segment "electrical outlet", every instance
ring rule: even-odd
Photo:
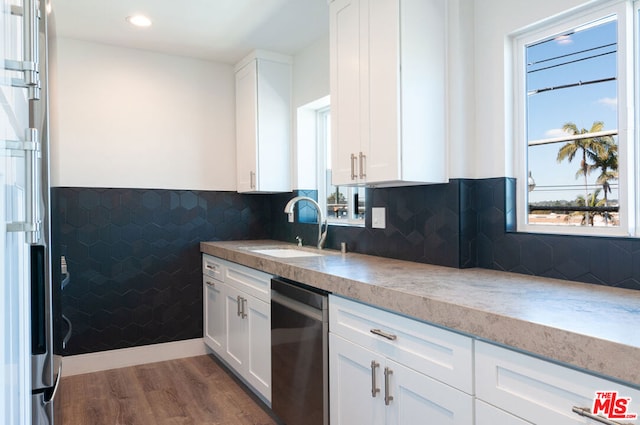
[[[372,228],[385,229],[386,227],[386,208],[382,207],[373,207],[372,210]]]

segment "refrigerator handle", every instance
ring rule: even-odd
[[[69,284],[71,277],[70,272],[69,274],[66,258],[64,255],[60,257],[60,265],[61,275],[64,276],[62,281],[61,284],[61,290],[65,290],[63,289]]]
[[[23,38],[24,42],[23,49],[23,60],[26,65],[24,71],[24,80],[27,87],[32,88],[29,95],[30,99],[35,100],[40,99],[39,55],[39,12],[37,0],[24,0],[23,17],[24,21],[23,28]]]
[[[26,186],[26,221],[27,241],[31,244],[35,244],[39,242],[42,221],[39,216],[40,212],[40,185],[41,167],[42,163],[39,158],[40,154],[40,143],[38,137],[38,130],[30,127],[27,131],[27,140],[33,143],[34,149],[26,152],[26,171],[27,175]]]
[[[61,361],[58,370],[58,372],[55,383],[51,391],[50,392],[50,396],[46,393],[45,396],[44,404],[48,404],[52,402],[54,399],[56,394],[59,387],[60,382],[62,374],[62,363]]]
[[[17,222],[7,223],[6,228],[7,232],[26,232],[27,242],[31,244],[36,244],[40,241],[42,222],[40,215],[40,188],[39,183],[41,174],[42,162],[40,158],[41,152],[41,144],[39,140],[39,133],[37,129],[33,128],[27,128],[25,134],[25,141],[11,146],[12,150],[24,152],[26,178],[25,187],[25,217],[23,222]]]
[[[39,244],[42,223],[40,217],[40,190],[39,181],[42,169],[41,152],[41,146],[38,129],[34,128],[27,128],[25,133],[24,142],[12,143],[10,149],[24,152],[26,174],[25,217],[23,222],[7,223],[7,232],[25,232],[28,244]],[[39,50],[39,22],[40,18],[38,4],[38,0],[24,0],[24,6],[21,12],[23,19],[23,61],[17,65],[11,61],[5,61],[4,66],[10,69],[22,71],[24,75],[24,85],[29,91],[29,100],[36,101],[40,99]],[[34,116],[30,107],[30,126],[33,126]],[[12,8],[11,13],[16,15],[20,14],[19,8]]]
[[[11,84],[13,87],[24,88],[28,88],[28,100],[40,100],[41,85],[39,73],[39,39],[38,22],[40,18],[40,12],[38,9],[38,0],[24,0],[24,6],[11,5],[10,13],[14,16],[22,17],[23,21],[23,56],[22,60],[11,60],[5,59],[3,65],[4,69],[23,73],[23,79],[11,78]]]
[[[72,335],[72,324],[70,320],[63,314],[62,313],[62,318],[65,323],[67,324],[68,328],[68,330],[63,340],[62,344],[62,348],[65,349],[68,342]]]

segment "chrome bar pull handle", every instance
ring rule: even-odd
[[[397,337],[396,335],[385,332],[379,329],[371,329],[370,331],[371,333],[385,338],[393,341],[397,339]]]
[[[255,189],[256,187],[256,174],[254,171],[250,171],[250,187],[251,189]]]
[[[247,303],[247,299],[245,298],[241,298],[242,307],[241,312],[241,318],[244,319],[247,317],[246,308]]]
[[[387,367],[386,366],[384,370],[385,382],[385,396],[384,398],[386,407],[387,406],[389,406],[391,401],[394,399],[392,395],[390,395],[390,377],[393,373],[393,371]]]
[[[237,316],[240,317],[242,313],[241,311],[242,307],[242,297],[238,295],[237,298]]]
[[[376,369],[381,365],[374,360],[372,360],[371,363],[371,394],[374,399],[377,396],[375,395],[381,391],[378,387],[377,389],[376,376]]]
[[[608,425],[631,425],[629,422],[625,423],[614,421],[598,415],[592,414],[590,408],[586,407],[579,407],[575,406],[571,408],[573,412],[581,416],[586,417],[598,422]]]
[[[205,283],[210,287],[216,288],[215,287],[215,283],[213,281],[207,280]]]
[[[351,154],[350,160],[351,170],[351,180],[355,180],[357,178],[356,163],[357,158],[355,154]]]
[[[363,154],[363,152],[359,152],[359,173],[360,179],[362,179],[366,178],[366,173],[365,169],[366,165],[366,155]]]

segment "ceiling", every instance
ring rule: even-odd
[[[52,0],[57,37],[65,37],[177,55],[224,62],[233,64],[255,49],[262,49],[292,55],[328,33],[329,21],[327,0]],[[152,19],[153,25],[147,29],[133,27],[125,21],[125,17],[141,12]]]

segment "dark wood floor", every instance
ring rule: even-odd
[[[194,357],[62,378],[59,396],[56,400],[62,413],[63,425],[172,425],[176,424],[211,425],[242,425],[246,424],[273,425],[277,424],[254,398],[248,394],[235,379],[210,356]]]

